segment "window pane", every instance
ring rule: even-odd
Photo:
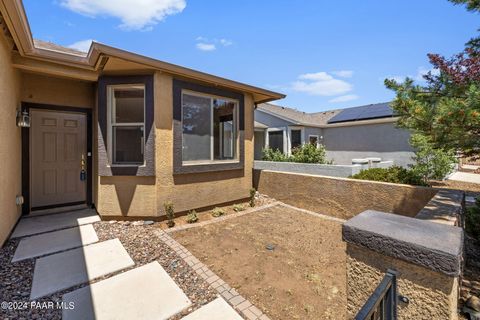
[[[317,146],[318,142],[318,138],[315,136],[310,136],[309,139],[310,144]]]
[[[301,130],[291,130],[291,149],[296,148],[301,146]]]
[[[278,150],[282,152],[283,152],[283,131],[272,131],[270,132],[269,133],[269,148],[271,148],[273,150]]]
[[[119,127],[112,127],[113,135],[113,145],[114,163],[119,164],[142,164],[144,160],[143,157],[143,127],[125,126]]]
[[[202,160],[211,160],[211,98],[200,97],[186,94],[183,94],[182,99],[182,115],[183,135],[182,139],[183,143],[183,149],[182,153],[183,161]]]
[[[213,99],[214,125],[214,160],[234,159],[236,148],[235,125],[234,121],[235,121],[234,113],[236,104],[233,102],[220,99]]]
[[[144,123],[144,90],[140,88],[115,88],[114,91],[115,109],[114,107],[115,113],[114,118],[116,123]]]

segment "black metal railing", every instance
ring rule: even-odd
[[[389,269],[383,279],[358,313],[355,318],[355,320],[397,320],[397,301],[398,297],[397,288],[397,272]]]

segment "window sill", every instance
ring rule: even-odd
[[[184,163],[180,166],[174,166],[173,174],[190,174],[208,172],[215,172],[233,170],[242,170],[244,167],[244,162],[237,160],[232,161],[224,161],[206,162],[204,161],[200,162],[188,163]]]
[[[226,164],[239,163],[241,162],[238,160],[217,160],[213,161],[190,161],[184,162],[183,161],[182,166],[188,166],[207,165]]]

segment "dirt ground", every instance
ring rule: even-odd
[[[346,310],[346,273],[345,266],[346,260],[345,247],[341,237],[341,224],[281,206],[277,206],[229,220],[183,231],[173,233],[172,236],[183,245],[225,281],[253,303],[272,319],[344,319]]]

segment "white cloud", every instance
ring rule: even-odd
[[[201,42],[196,44],[197,49],[201,50],[202,51],[212,51],[216,50],[216,48],[215,44],[210,44]]]
[[[406,75],[400,75],[388,76],[385,78],[394,80],[397,82],[403,82],[405,81],[407,77],[416,81],[421,82],[425,82],[425,80],[424,76],[428,74],[430,72],[434,75],[439,75],[439,70],[437,69],[428,69],[422,66],[417,68],[417,73],[413,75],[412,74]],[[385,79],[381,79],[382,81]]]
[[[233,41],[224,38],[220,39],[210,39],[202,36],[198,36],[195,40],[197,41],[196,48],[202,51],[213,51],[217,49],[217,45],[220,46],[227,47],[233,44]]]
[[[74,49],[83,52],[88,52],[90,48],[92,42],[96,40],[90,39],[86,39],[88,40],[82,40],[74,43],[70,45],[68,45],[68,48]]]
[[[298,77],[299,80],[292,83],[292,88],[294,91],[303,92],[311,95],[326,96],[330,96],[341,95],[351,91],[354,88],[351,84],[343,80],[335,78],[330,74],[326,72],[319,72],[315,73],[309,73],[303,74]]]
[[[234,43],[230,40],[226,39],[220,39],[219,42],[224,46],[229,46],[233,44]]]
[[[351,70],[340,70],[338,71],[332,71],[331,73],[339,77],[346,78],[351,78],[353,75],[353,71]]]
[[[338,103],[351,101],[356,100],[360,97],[354,94],[350,94],[348,95],[343,95],[332,99],[327,102],[334,103]]]
[[[112,16],[120,19],[122,23],[120,26],[125,29],[142,30],[150,30],[152,26],[165,19],[168,15],[172,15],[183,11],[186,6],[186,0],[95,0],[61,0],[61,5],[72,11],[92,17],[101,16]]]

